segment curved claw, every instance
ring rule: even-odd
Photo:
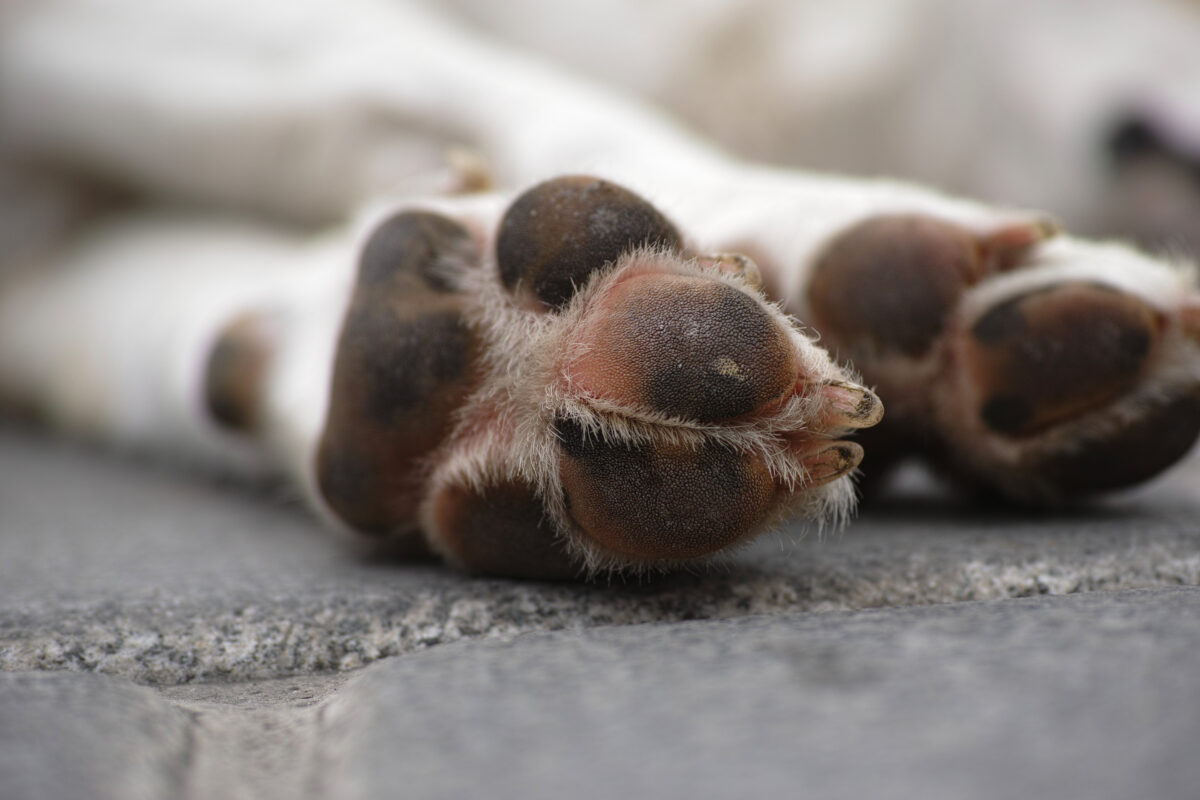
[[[802,458],[801,464],[805,468],[808,480],[806,486],[808,488],[824,485],[850,473],[860,464],[864,456],[864,450],[858,443],[847,441],[835,441],[825,447]]]
[[[884,407],[878,396],[871,390],[860,385],[841,381],[831,381],[821,387],[821,394],[829,401],[832,412],[827,415],[831,425],[854,429],[861,429],[875,426],[883,419]]]

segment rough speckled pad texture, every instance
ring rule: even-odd
[[[794,530],[755,544],[713,571],[641,583],[592,586],[468,578],[439,565],[382,559],[323,529],[299,509],[269,495],[203,481],[174,469],[129,462],[9,432],[0,439],[0,670],[67,669],[123,675],[140,683],[166,685],[199,681],[260,679],[352,669],[383,658],[463,639],[508,637],[530,631],[789,612],[845,610],[1090,591],[1200,584],[1200,462],[1194,459],[1163,480],[1134,495],[1053,518],[971,509],[916,485],[908,496],[872,508],[840,535],[799,539]]]

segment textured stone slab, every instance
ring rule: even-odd
[[[1200,589],[1176,589],[846,613],[796,615],[625,627],[523,637],[508,643],[462,643],[382,663],[348,684],[323,713],[327,774],[342,798],[383,798],[391,787],[411,787],[419,797],[470,797],[484,787],[491,798],[709,797],[936,798],[1194,798],[1200,782],[1200,670]]]
[[[106,676],[53,673],[0,673],[0,796],[8,800],[147,800],[183,796],[189,779],[192,724],[189,714],[164,702],[151,690]]]
[[[849,612],[796,613],[528,634],[508,641],[466,641],[386,660],[351,675],[149,689],[102,676],[56,673],[0,674],[0,796],[8,800],[95,798],[452,798],[749,797],[896,798],[996,800],[1019,797],[1191,800],[1200,781],[1196,744],[1200,739],[1200,588],[1177,588]]]
[[[507,637],[524,631],[796,611],[868,608],[1109,589],[1200,584],[1200,460],[1146,490],[1103,506],[1054,517],[977,511],[919,489],[912,497],[873,508],[840,536],[798,539],[796,531],[760,542],[714,571],[637,584],[585,586],[465,578],[439,566],[374,558],[313,522],[303,511],[263,494],[217,484],[171,469],[60,446],[9,431],[0,437],[0,669],[75,669],[124,675],[145,683],[173,684],[199,680],[242,680],[351,669],[381,658],[465,638]]]

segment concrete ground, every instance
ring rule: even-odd
[[[839,536],[801,538],[795,530],[759,542],[713,571],[646,582],[584,586],[465,578],[436,564],[387,559],[329,533],[281,498],[10,431],[0,435],[0,798],[223,798],[759,796],[1007,798],[1021,796],[1195,798],[1200,781],[1200,458],[1137,493],[1055,516],[973,509],[908,476],[906,493],[871,509]]]

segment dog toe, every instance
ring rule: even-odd
[[[321,497],[337,517],[357,531],[385,532],[412,527],[422,488],[422,459],[451,431],[452,415],[476,384],[481,346],[477,335],[463,315],[463,299],[455,293],[441,262],[477,258],[467,232],[451,219],[423,212],[404,212],[385,221],[373,233],[362,249],[357,281],[337,343],[326,423],[317,451],[316,478]]]
[[[568,579],[579,576],[583,563],[569,552],[552,519],[530,485],[518,480],[508,480],[480,486],[452,483],[436,489],[430,502],[431,536],[440,551],[469,572],[497,576],[539,579]]]
[[[497,237],[496,254],[501,281],[508,290],[529,298],[540,307],[553,310],[564,307],[593,274],[638,247],[673,250],[680,248],[681,238],[674,226],[651,204],[623,187],[597,178],[585,176],[565,176],[540,183],[516,198],[503,217]]]
[[[711,441],[695,447],[658,442],[635,444],[607,442],[587,432],[578,422],[561,418],[554,424],[560,448],[560,471],[568,515],[584,534],[607,553],[633,561],[671,561],[697,558],[728,547],[756,529],[770,509],[778,488],[765,463],[751,455]]]

